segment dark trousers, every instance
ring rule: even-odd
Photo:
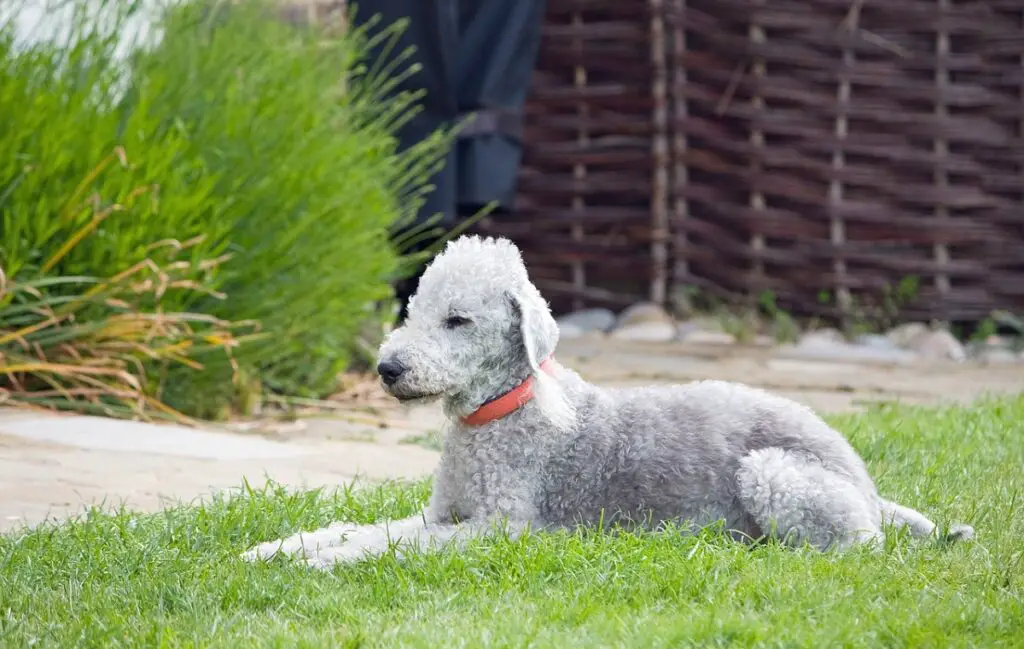
[[[511,209],[516,191],[516,180],[522,153],[522,112],[538,50],[546,0],[365,0],[357,5],[355,22],[363,26],[376,13],[381,19],[371,30],[378,31],[403,18],[410,22],[391,51],[393,56],[413,46],[415,52],[402,69],[413,63],[420,65],[419,72],[406,78],[396,91],[425,90],[421,111],[398,132],[400,148],[409,148],[441,127],[464,122],[463,134],[449,153],[443,169],[430,181],[434,188],[418,212],[417,224],[441,214],[439,225],[447,230],[488,204],[497,202],[499,212]],[[402,318],[408,297],[414,292],[422,268],[395,289],[402,306]],[[385,55],[383,50],[370,53],[375,59]]]

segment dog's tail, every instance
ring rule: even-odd
[[[935,533],[936,525],[921,513],[915,510],[878,497],[879,505],[883,523],[887,523],[899,526],[906,526],[913,537],[920,538],[929,537]],[[944,535],[943,540],[948,542],[968,540],[974,537],[975,533],[973,527],[963,524],[950,525],[948,532]]]

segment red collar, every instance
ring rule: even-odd
[[[525,379],[522,383],[508,392],[484,404],[474,412],[460,419],[464,425],[475,426],[483,425],[504,417],[518,409],[530,401],[534,396],[533,386],[535,379],[531,376]],[[552,376],[558,364],[553,357],[549,357],[540,363],[540,368]]]

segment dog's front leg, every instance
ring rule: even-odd
[[[422,536],[422,529],[441,529],[451,526],[438,522],[434,522],[428,509],[408,518],[372,524],[334,523],[314,531],[304,531],[285,538],[259,544],[241,555],[244,560],[250,561],[267,560],[277,555],[296,556],[315,559],[318,555],[331,548],[339,548],[339,555],[353,552],[357,549],[364,548],[372,553],[386,539],[394,537],[398,539]]]
[[[340,546],[347,548],[344,553],[352,553],[352,547],[367,546],[372,549],[375,545],[379,545],[379,539],[388,535],[381,530],[388,528],[401,536],[429,523],[440,524],[452,522],[454,502],[459,492],[457,480],[452,477],[451,458],[444,454],[435,472],[435,486],[427,507],[422,511],[406,519],[369,525],[362,525],[344,522],[337,522],[314,531],[303,531],[284,538],[259,544],[241,555],[244,560],[251,561],[266,560],[278,554],[314,558],[325,549]]]
[[[382,523],[350,535],[343,544],[321,549],[306,561],[310,566],[322,569],[341,563],[348,563],[380,556],[394,548],[396,555],[401,556],[411,550],[434,550],[444,547],[462,547],[469,541],[498,531],[515,539],[528,530],[537,530],[545,526],[536,509],[532,486],[536,483],[526,471],[509,469],[504,471],[495,471],[487,485],[487,489],[479,495],[476,509],[467,520],[453,520],[449,513],[446,485],[449,477],[442,469],[437,476],[439,485],[424,516]]]
[[[468,541],[481,538],[496,532],[505,534],[514,539],[535,526],[534,521],[493,518],[468,520],[455,523],[424,523],[423,518],[407,519],[379,524],[371,529],[362,529],[350,536],[343,544],[320,549],[317,553],[306,560],[307,565],[320,569],[329,569],[335,565],[350,563],[379,557],[393,549],[397,557],[401,557],[410,552],[439,550],[443,547],[463,547]]]
[[[308,555],[307,564],[314,568],[326,569],[336,564],[350,563],[382,556],[393,547],[399,556],[410,549],[426,549],[431,546],[435,547],[463,532],[466,524],[438,523],[427,522],[421,515],[404,519],[383,522],[375,525],[362,527],[346,539],[344,543],[319,549],[315,554]]]

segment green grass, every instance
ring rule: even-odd
[[[375,45],[393,47],[405,24],[395,23],[371,35],[364,26],[337,36],[325,28],[301,29],[275,18],[279,0],[184,0],[168,3],[158,15],[153,0],[5,0],[0,18],[0,269],[9,280],[27,283],[79,276],[107,278],[149,258],[154,243],[190,242],[179,260],[213,296],[172,284],[159,287],[160,304],[139,304],[150,311],[199,313],[232,322],[258,322],[262,335],[234,348],[230,363],[222,354],[206,354],[201,370],[168,368],[157,398],[191,416],[218,419],[251,412],[265,394],[321,398],[336,391],[338,375],[355,362],[364,362],[391,310],[393,280],[408,274],[418,254],[409,250],[424,228],[394,239],[391,231],[414,220],[434,172],[443,164],[454,135],[445,129],[400,152],[396,132],[420,111],[419,93],[391,92],[412,69],[408,51],[386,66],[369,59]],[[60,39],[18,43],[11,16],[43,4],[61,5],[68,33]],[[164,37],[115,64],[118,45],[127,45],[139,14],[160,16],[153,29]],[[45,289],[46,297],[66,294],[56,281]]]
[[[883,553],[821,554],[766,545],[749,549],[710,532],[694,537],[669,534],[562,534],[482,541],[461,554],[416,555],[400,563],[389,557],[320,574],[283,561],[246,565],[236,555],[253,543],[341,518],[364,522],[409,514],[425,500],[430,487],[424,483],[322,493],[289,493],[273,486],[153,515],[92,513],[76,522],[0,537],[0,642],[3,646],[188,647],[715,647],[1024,647],[1023,515],[1020,510],[1024,473],[1024,397],[940,410],[883,407],[866,414],[833,419],[868,460],[883,492],[942,521],[963,520],[977,526],[976,542],[950,546],[891,537]]]

